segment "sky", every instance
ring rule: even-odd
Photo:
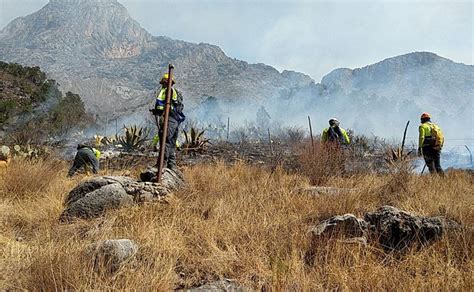
[[[325,75],[334,69],[342,67],[355,68],[372,64],[387,58],[415,51],[429,51],[457,62],[473,65],[473,1],[438,1],[434,0],[416,1],[401,0],[397,1],[360,1],[260,0],[119,0],[142,26],[154,35],[165,35],[172,38],[199,43],[203,42],[218,45],[228,56],[252,63],[263,63],[273,66],[279,70],[292,70],[306,73],[318,82]],[[2,28],[15,18],[29,14],[39,9],[46,4],[48,0],[0,0],[0,24]]]

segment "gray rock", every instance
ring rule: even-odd
[[[177,174],[170,172],[164,175],[164,184],[158,184],[147,182],[138,182],[129,177],[113,176],[94,177],[86,181],[82,182],[69,193],[65,201],[65,209],[60,217],[61,221],[69,221],[75,218],[94,218],[103,215],[105,211],[140,202],[144,202],[158,200],[158,201],[180,186],[184,185],[184,181]]]
[[[121,184],[115,183],[106,185],[91,192],[81,194],[81,197],[72,202],[68,202],[66,208],[61,216],[62,221],[73,218],[93,218],[98,217],[104,214],[106,210],[119,208],[120,207],[133,204],[134,198],[125,191]]]
[[[365,214],[364,219],[358,218],[354,215],[348,214],[341,216],[335,216],[324,221],[309,230],[312,235],[310,249],[305,256],[311,263],[313,259],[315,246],[321,243],[320,239],[324,236],[344,238],[343,242],[358,243],[365,245],[368,238],[374,238],[385,250],[392,251],[402,251],[408,248],[415,247],[422,247],[441,238],[444,233],[448,230],[461,228],[461,225],[454,221],[441,217],[424,217],[400,210],[391,206],[384,206],[373,212]]]
[[[123,264],[130,260],[134,257],[138,250],[138,245],[131,240],[127,239],[119,239],[117,240],[107,240],[91,245],[88,250],[88,254],[92,254],[94,263],[94,269],[98,271],[116,272]]]
[[[348,238],[361,237],[365,236],[368,227],[367,223],[362,219],[358,218],[352,214],[344,214],[346,215],[332,217],[322,222],[310,230],[311,233],[316,236],[327,235],[341,235]]]
[[[356,189],[350,188],[342,188],[332,187],[317,186],[313,186],[309,187],[302,188],[299,190],[303,193],[306,193],[317,196],[322,195],[337,195],[344,194],[353,193],[357,190]]]
[[[171,190],[175,190],[184,187],[185,183],[183,174],[178,170],[173,170],[165,168],[162,175],[162,180],[160,184]],[[156,174],[159,170],[155,167],[148,167],[145,171],[140,174],[140,178],[142,182],[152,182],[156,180]]]
[[[364,218],[371,226],[371,230],[377,237],[380,243],[385,249],[394,250],[403,250],[409,247],[416,246],[422,246],[437,240],[443,235],[447,228],[460,227],[460,225],[455,222],[442,217],[426,217],[418,216],[408,212],[400,210],[391,206],[383,206],[374,212],[366,214]]]
[[[216,281],[211,283],[208,283],[198,287],[189,289],[185,291],[195,292],[204,291],[212,291],[216,292],[219,291],[240,292],[252,291],[254,290],[239,285],[234,282],[231,280],[227,279],[223,279],[223,280]]]

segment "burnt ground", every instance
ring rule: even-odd
[[[189,151],[182,149],[177,152],[178,166],[190,166],[202,164],[216,163],[220,161],[231,164],[238,162],[242,162],[253,165],[257,165],[273,169],[277,166],[281,165],[286,169],[291,170],[296,168],[298,159],[296,148],[290,144],[282,143],[271,145],[259,142],[248,142],[246,143],[223,143],[211,144],[198,151]],[[157,152],[146,151],[140,152],[127,153],[123,152],[106,159],[103,163],[105,163],[109,169],[117,170],[135,168],[142,168],[156,164],[158,156]]]
[[[184,149],[177,151],[178,166],[195,166],[193,165],[216,163],[220,161],[225,163],[232,164],[238,162],[259,166],[273,170],[279,166],[290,172],[298,171],[301,163],[299,156],[305,144],[297,143],[273,143],[255,142],[235,143],[219,142],[221,143],[210,144],[198,151],[188,151]],[[383,172],[387,170],[387,166],[384,160],[385,153],[381,152],[376,153],[372,152],[357,151],[345,149],[346,158],[345,172],[348,174]],[[125,153],[123,152],[106,159],[105,163],[109,169],[117,170],[130,169],[141,169],[157,164],[158,152],[144,151],[143,152]]]

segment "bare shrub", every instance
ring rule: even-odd
[[[294,144],[302,143],[305,137],[305,130],[301,128],[297,127],[290,127],[285,129],[284,128],[283,136],[284,140],[289,143]]]
[[[311,184],[316,185],[320,185],[326,183],[330,178],[344,174],[346,157],[342,148],[335,144],[329,143],[325,144],[315,143],[314,149],[311,142],[304,144],[299,160],[302,173],[309,177]]]

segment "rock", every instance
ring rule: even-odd
[[[244,287],[243,287],[228,279],[224,279],[222,280],[217,281],[210,283],[208,283],[198,287],[189,289],[184,291],[196,292],[201,291],[226,291],[239,292],[252,291],[254,290]]]
[[[366,213],[363,219],[351,214],[347,214],[342,216],[335,216],[324,221],[309,230],[312,235],[310,249],[306,253],[307,263],[312,263],[314,252],[313,254],[314,247],[320,243],[319,239],[326,235],[330,237],[335,236],[346,239],[342,242],[366,244],[368,238],[374,238],[385,250],[392,251],[402,251],[411,247],[421,247],[440,239],[447,230],[461,228],[461,225],[454,221],[441,217],[424,217],[400,210],[391,206],[383,206],[374,212]]]
[[[106,240],[89,246],[88,253],[93,255],[94,267],[95,271],[100,271],[104,270],[110,272],[114,272],[118,270],[124,263],[128,261],[134,257],[138,250],[138,245],[131,240],[127,239],[120,239],[116,240]]]
[[[105,211],[136,203],[156,200],[160,200],[178,187],[184,185],[184,182],[177,174],[171,173],[164,176],[164,180],[165,184],[158,184],[147,182],[138,182],[129,177],[111,176],[95,177],[82,182],[69,193],[65,201],[65,209],[60,218],[61,221],[69,221],[75,218],[95,218],[103,215]]]
[[[163,171],[161,185],[165,186],[171,190],[175,190],[184,187],[185,183],[184,182],[184,177],[182,173],[178,170],[174,170],[166,168]],[[156,174],[159,170],[155,167],[148,167],[145,171],[140,174],[140,178],[142,182],[152,182],[156,180]]]
[[[452,228],[460,225],[453,221],[445,219],[444,217],[426,217],[418,216],[408,212],[400,210],[391,206],[383,206],[374,212],[366,214],[364,218],[371,226],[372,233],[377,237],[379,242],[385,249],[394,250],[403,250],[409,247],[420,245],[424,245],[437,240],[442,236],[447,228]]]
[[[133,196],[127,194],[122,185],[118,183],[106,185],[91,192],[80,194],[84,196],[74,201],[69,202],[60,219],[81,218],[94,218],[103,215],[106,210],[113,209],[132,204],[134,199]]]
[[[327,219],[311,229],[310,232],[315,236],[339,234],[346,238],[365,237],[368,225],[363,219],[358,218],[352,214],[346,214],[342,216],[337,216]]]
[[[343,194],[352,193],[356,191],[356,189],[346,188],[329,187],[319,186],[311,186],[313,187],[308,187],[300,189],[301,192],[306,193],[317,196],[320,195],[336,195]]]

